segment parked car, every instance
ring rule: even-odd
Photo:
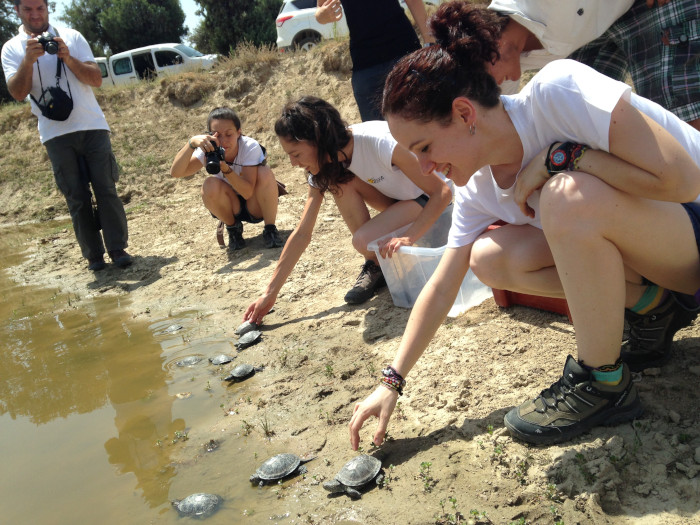
[[[218,60],[218,55],[205,55],[186,45],[178,43],[166,43],[142,47],[115,54],[109,57],[105,69],[101,64],[103,59],[96,59],[103,72],[103,84],[112,84],[116,85],[133,82],[143,79],[152,79],[160,75],[180,71],[187,68],[204,69],[212,67]]]
[[[105,57],[95,57],[96,62],[100,68],[102,74],[103,86],[106,81],[109,85],[113,85],[114,83],[109,73],[108,64],[108,59]]]
[[[340,21],[330,24],[319,24],[315,18],[315,12],[318,0],[284,0],[276,20],[277,33],[278,37],[276,43],[279,51],[283,52],[293,49],[309,50],[322,40],[347,36],[349,33],[344,14]],[[425,0],[426,4],[438,5],[441,0]],[[401,3],[405,8],[405,3]]]

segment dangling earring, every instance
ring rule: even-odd
[[[469,126],[469,131],[470,135],[475,135],[476,133],[476,127],[475,123],[472,123],[470,127]]]

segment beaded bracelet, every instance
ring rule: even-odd
[[[545,161],[545,167],[550,177],[558,173],[565,171],[575,171],[578,167],[578,162],[588,147],[585,145],[568,141],[556,146],[557,142],[552,143],[549,147]]]
[[[380,383],[381,384],[388,388],[396,391],[399,395],[403,395],[403,388],[406,384],[406,382],[400,374],[391,366],[387,366],[382,372],[383,377],[381,378]]]
[[[581,158],[585,152],[588,148],[586,145],[576,144],[571,152],[571,159],[568,166],[569,171],[578,171],[578,163]]]

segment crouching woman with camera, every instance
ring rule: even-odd
[[[230,250],[239,250],[245,246],[242,222],[256,223],[264,221],[263,239],[266,248],[282,247],[284,243],[275,225],[278,205],[278,185],[271,169],[266,164],[266,154],[261,145],[253,139],[242,134],[240,119],[234,111],[227,107],[218,107],[211,111],[207,120],[207,132],[190,138],[177,153],[170,170],[171,176],[181,178],[192,175],[205,166],[210,176],[205,179],[202,188],[202,196],[205,207],[227,227]]]

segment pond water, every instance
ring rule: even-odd
[[[221,380],[224,369],[211,365],[207,358],[220,353],[235,355],[234,343],[222,335],[219,339],[198,334],[199,312],[187,312],[163,319],[135,320],[128,307],[128,296],[83,298],[67,293],[14,283],[4,269],[20,263],[23,239],[40,235],[35,226],[3,231],[0,240],[0,323],[3,337],[0,343],[0,466],[0,497],[3,523],[120,523],[183,523],[170,502],[196,492],[214,492],[224,499],[223,507],[205,522],[210,523],[295,523],[296,514],[276,498],[275,490],[256,490],[247,479],[265,457],[284,450],[258,449],[240,432],[223,433],[214,429],[233,393]],[[221,446],[213,452],[206,452],[201,441],[190,439],[192,428],[210,430]],[[179,367],[176,362],[194,354],[204,359],[192,367]],[[236,396],[244,396],[248,385],[236,385]]]

